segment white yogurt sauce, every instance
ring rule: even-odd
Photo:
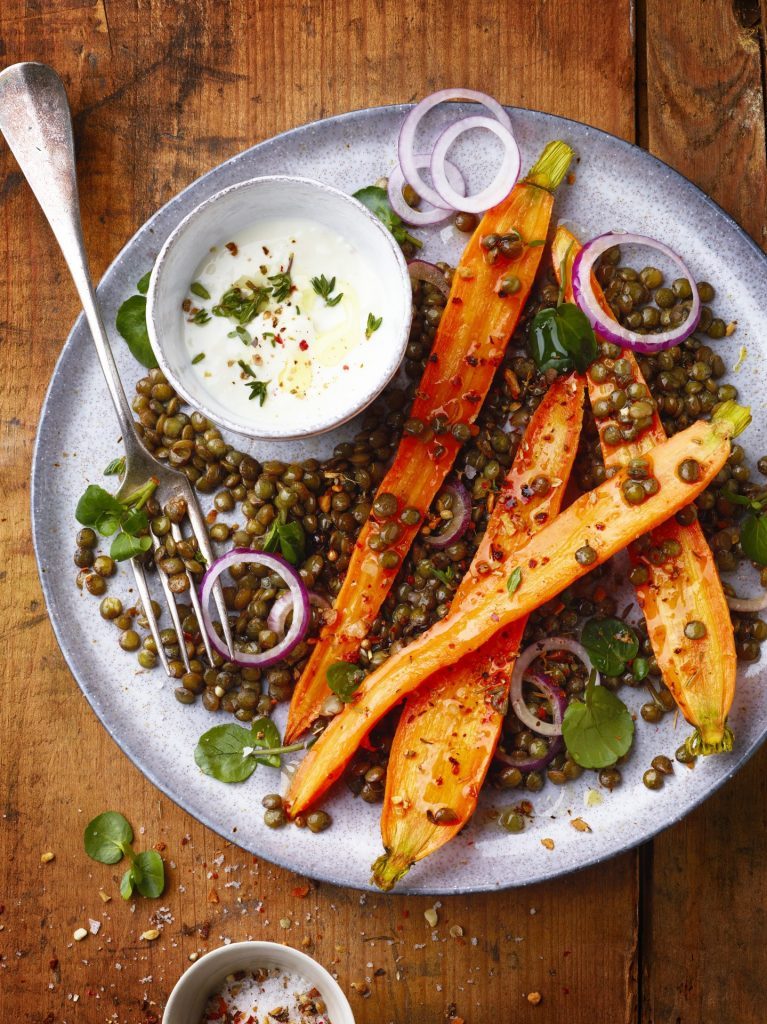
[[[387,323],[383,296],[372,265],[347,239],[320,223],[299,219],[284,218],[261,221],[234,235],[227,244],[213,248],[197,268],[195,279],[211,296],[206,300],[190,292],[184,305],[184,338],[192,368],[205,390],[222,406],[257,426],[277,426],[298,431],[311,429],[316,421],[316,406],[330,404],[340,412],[354,405],[353,388],[368,389],[380,379],[380,362],[374,355],[395,345],[393,322]],[[222,296],[235,285],[247,299],[259,288],[269,289],[269,296],[255,317],[237,332],[238,321],[212,313]],[[269,278],[289,271],[291,290],[288,298],[278,299]],[[326,282],[336,281],[325,299],[317,292],[311,280],[324,277]],[[211,317],[204,323],[194,322],[195,310],[204,310]]]

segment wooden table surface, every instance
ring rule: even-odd
[[[431,1024],[457,1016],[470,1024],[496,1022],[708,1024],[764,1022],[767,957],[767,750],[687,820],[640,849],[570,877],[523,890],[441,900],[436,942],[423,915],[434,899],[367,895],[310,882],[228,846],[158,793],[120,752],[87,706],[57,648],[40,593],[28,522],[30,461],[40,405],[56,358],[79,307],[47,225],[5,147],[0,143],[0,388],[2,392],[0,564],[4,682],[0,707],[0,1019],[11,1022],[157,1022],[169,990],[194,955],[231,939],[266,938],[301,946],[336,970],[360,1024]],[[493,0],[472,4],[450,0],[236,0],[4,0],[0,6],[0,61],[42,60],[58,68],[67,85],[74,114],[85,233],[96,277],[148,216],[197,176],[240,150],[287,128],[354,108],[412,100],[438,87],[459,84],[488,91],[505,102],[576,118],[641,144],[693,179],[765,246],[765,5],[754,0]],[[171,880],[159,913],[155,902],[124,903],[117,894],[114,870],[92,863],[82,852],[83,823],[111,805],[119,807],[151,843],[163,842]],[[75,944],[72,932],[91,918],[102,922],[99,933]],[[159,919],[162,935],[152,943],[139,937]],[[100,886],[114,897],[102,903]]]

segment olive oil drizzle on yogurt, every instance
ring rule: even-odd
[[[348,240],[319,222],[285,219],[259,222],[237,234],[224,246],[214,247],[198,267],[182,305],[186,346],[192,371],[219,404],[262,424],[265,418],[296,429],[311,428],[312,406],[330,401],[342,409],[356,380],[377,373],[377,348],[394,340],[388,337],[384,301],[373,266]]]

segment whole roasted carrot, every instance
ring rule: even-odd
[[[373,882],[384,890],[391,889],[415,862],[424,858],[449,841],[470,819],[500,736],[511,673],[527,621],[524,615],[508,631],[504,631],[450,668],[438,672],[408,697],[391,747],[381,821],[382,838],[386,852],[373,866]],[[557,378],[536,409],[497,500],[471,568],[453,597],[459,606],[484,568],[510,556],[559,512],[578,445],[583,413],[584,381],[581,375]],[[531,487],[536,478],[549,486]]]
[[[454,604],[448,615],[370,674],[364,681],[354,700],[334,719],[304,759],[293,780],[286,804],[292,817],[312,804],[339,776],[365,736],[385,714],[435,672],[453,664],[491,639],[497,632],[512,630],[514,623],[546,602],[594,568],[627,546],[637,536],[652,530],[697,497],[726,462],[731,449],[730,440],[750,423],[750,411],[732,402],[723,403],[710,422],[699,421],[651,450],[654,476],[661,488],[638,507],[627,504],[622,487],[630,478],[623,467],[598,487],[580,497],[541,531],[529,538],[525,546],[478,579],[459,607]]]
[[[656,548],[668,541],[677,542],[679,553],[658,566],[651,563],[641,552],[631,549],[629,554],[635,566],[642,566],[648,579],[636,586],[638,602],[645,616],[650,641],[665,683],[688,722],[700,732],[693,745],[703,754],[731,750],[733,737],[725,722],[733,700],[736,682],[736,654],[730,614],[713,554],[697,520],[686,526],[671,519],[651,534],[650,544]],[[605,442],[605,429],[615,420],[600,420],[600,439],[605,466],[624,466],[667,438],[656,409],[650,426],[636,440],[612,445]],[[565,227],[558,227],[552,246],[552,257],[558,277],[565,273],[567,299],[572,302],[571,268],[581,244]],[[608,397],[616,386],[612,378],[598,383],[589,372],[587,379],[591,404]],[[633,353],[625,349],[620,356],[629,363],[633,383],[647,386]],[[687,638],[684,628],[691,622],[702,622],[706,634],[700,639]],[[612,314],[594,277],[591,284],[604,309]]]
[[[485,214],[465,250],[456,272],[431,354],[411,410],[411,424],[421,432],[404,434],[392,466],[378,489],[378,497],[386,495],[400,530],[397,541],[379,550],[379,535],[384,523],[371,516],[359,535],[343,584],[334,604],[334,616],[322,631],[292,697],[285,737],[289,743],[309,728],[329,693],[325,673],[335,661],[354,661],[435,496],[451,468],[461,444],[450,431],[456,425],[474,423],[528,297],[539,265],[553,206],[553,192],[563,180],[573,153],[564,142],[549,143],[527,177],[516,185],[505,200]],[[482,238],[511,236],[508,256],[500,248],[491,252],[482,245]],[[419,520],[412,526],[397,519],[405,507],[419,511]],[[434,421],[444,428],[435,434]]]

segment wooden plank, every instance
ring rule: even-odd
[[[228,847],[161,796],[119,752],[82,699],[58,651],[43,608],[29,537],[28,506],[29,463],[39,406],[57,351],[77,312],[76,300],[44,222],[4,147],[0,147],[0,399],[4,420],[0,451],[5,503],[0,528],[3,555],[2,628],[9,683],[1,706],[0,967],[4,1017],[36,1024],[64,1021],[156,1022],[168,991],[194,954],[249,935],[304,946],[336,971],[352,1000],[359,1024],[442,1020],[452,1007],[469,1022],[497,1019],[580,1023],[633,1021],[636,990],[637,896],[636,857],[631,854],[571,878],[523,891],[442,900],[435,939],[422,914],[432,899],[372,896],[317,885],[304,892],[305,880]],[[271,134],[329,113],[415,98],[436,87],[459,83],[488,90],[504,100],[582,119],[630,139],[634,133],[633,50],[630,0],[599,7],[586,0],[563,4],[491,3],[472,8],[455,0],[424,0],[406,5],[343,0],[220,3],[192,0],[181,6],[158,0],[85,0],[48,4],[6,0],[0,9],[3,60],[41,59],[56,65],[67,81],[75,113],[86,237],[97,274],[146,217],[181,187],[227,156]],[[108,807],[120,809],[132,820],[142,847],[164,842],[171,883],[161,902],[126,905],[117,896],[118,871],[87,861],[80,834],[87,819]],[[72,933],[91,918],[102,922],[99,934],[75,944]],[[153,945],[138,938],[159,916],[163,934]],[[531,990],[543,994],[541,1008],[525,1000]],[[105,905],[97,894],[101,886],[114,898]],[[39,864],[45,850],[55,852],[55,861]],[[456,923],[464,936],[449,936]]]
[[[763,910],[767,896],[767,872],[763,852],[767,841],[766,790],[767,751],[762,750],[745,770],[685,821],[656,840],[643,868],[642,887],[645,901],[642,931],[642,1020],[647,1024],[698,1024],[719,1019],[755,1024],[764,1020],[764,978],[767,967],[767,922]],[[763,80],[764,36],[757,3],[681,2],[671,5],[655,0],[647,0],[647,142],[651,150],[694,180],[741,223],[760,244],[765,245],[765,193],[766,187]]]

